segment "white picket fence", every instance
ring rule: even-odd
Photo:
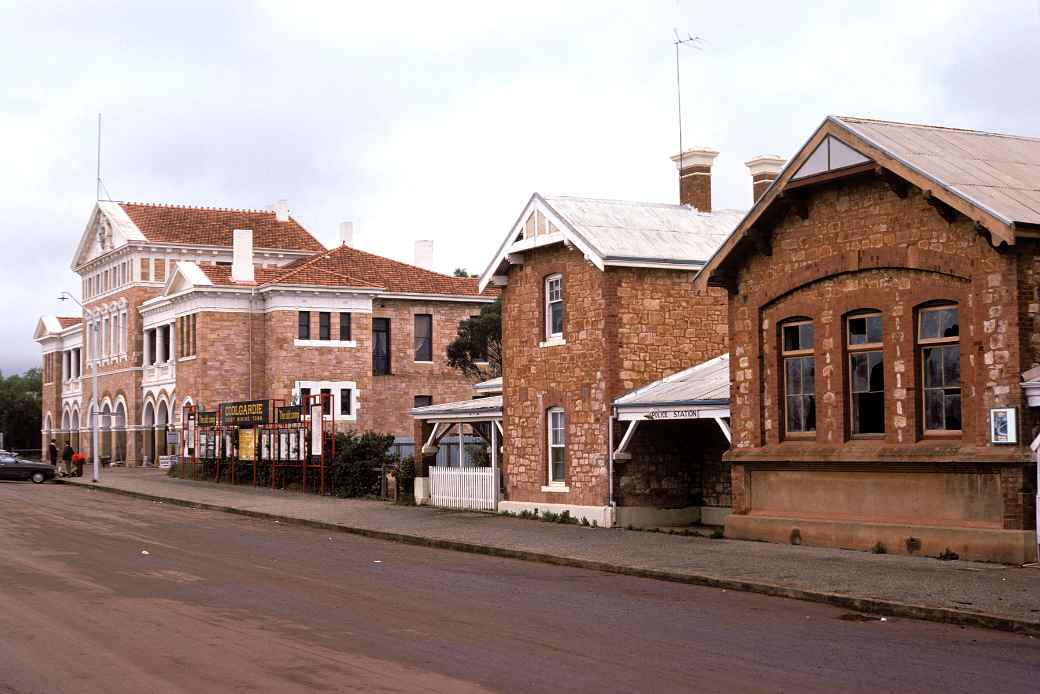
[[[486,511],[497,511],[498,470],[490,467],[452,467],[432,466],[430,470],[430,492],[432,505],[452,509],[462,509]]]

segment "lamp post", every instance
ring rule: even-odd
[[[98,483],[100,479],[99,432],[98,391],[98,361],[97,357],[99,344],[98,337],[99,324],[94,320],[91,324],[91,333],[90,348],[92,375],[92,395],[91,410],[92,432],[92,448],[93,468],[92,483]],[[58,301],[72,300],[85,312],[85,306],[68,292],[61,292],[58,297]]]

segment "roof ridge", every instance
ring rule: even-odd
[[[264,210],[243,208],[218,207],[183,204],[128,201],[109,201],[121,205],[131,205],[143,207],[175,209],[184,209],[204,211],[232,212],[258,214],[267,214],[274,215],[277,213],[273,210]]]
[[[288,269],[288,271],[264,283],[266,285],[276,284],[310,267],[314,264],[323,259],[330,258],[338,249],[346,247],[344,244],[335,248],[316,254],[311,258],[298,265]],[[327,274],[346,279],[352,282],[360,283],[356,286],[377,287],[379,286],[355,277],[334,271],[330,270],[325,270]]]
[[[1031,136],[955,127],[930,124],[867,118],[862,117],[833,115],[829,117],[844,123],[852,123],[859,122],[937,130],[987,136],[1000,137],[1032,141],[1040,141],[1040,137]]]
[[[708,216],[724,212],[731,212],[743,214],[744,211],[729,208],[715,209],[711,211],[705,211],[699,210],[689,205],[678,203],[657,202],[621,199],[609,198],[602,198],[582,196],[538,194],[547,201],[556,199],[579,200],[593,202],[611,203],[634,206],[649,206],[684,209]]]

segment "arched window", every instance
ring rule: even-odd
[[[783,379],[784,431],[789,434],[803,434],[816,432],[815,409],[815,381],[814,324],[808,320],[799,320],[781,325],[781,350],[783,365]]]
[[[853,436],[863,436],[883,434],[885,430],[884,383],[884,364],[882,344],[882,316],[878,313],[863,313],[849,316],[846,321],[849,382],[850,429]]]
[[[921,372],[923,416],[923,432],[958,432],[962,429],[961,406],[960,353],[959,332],[959,310],[955,304],[922,308],[918,314],[918,340],[921,356]]]

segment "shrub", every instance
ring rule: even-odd
[[[365,432],[359,435],[353,432],[336,434],[335,457],[329,470],[329,481],[334,494],[341,497],[358,497],[378,494],[380,487],[380,476],[383,469],[391,469],[393,465],[390,453],[394,440],[394,435],[375,432]]]
[[[398,500],[403,500],[407,499],[414,500],[414,482],[416,475],[414,459],[411,455],[398,460],[394,467],[394,473],[397,480],[399,492]]]
[[[887,554],[887,549],[882,542],[878,541],[871,547],[870,551],[875,554]]]

